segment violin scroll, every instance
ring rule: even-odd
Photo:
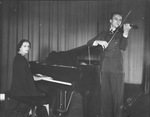
[[[134,29],[138,29],[138,25],[130,24],[130,26]]]

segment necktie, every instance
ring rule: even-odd
[[[113,30],[112,29],[108,32],[111,34],[113,34]]]

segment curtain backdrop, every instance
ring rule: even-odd
[[[143,67],[144,65],[143,70],[143,84],[145,93],[149,93],[150,91],[150,17],[149,13],[150,9],[150,0],[149,1],[148,0],[146,4],[145,19],[146,19],[145,22],[146,27],[145,28],[145,42],[144,46],[145,44],[144,49],[144,62]]]
[[[140,28],[137,30],[131,30],[129,37],[129,45],[127,50],[123,54],[124,60],[125,82],[128,83],[142,84],[143,74],[144,45],[145,23],[145,0],[90,0],[85,0],[81,1],[77,0],[71,1],[66,0],[61,1],[47,0],[42,1],[38,0],[3,0],[1,7],[2,11],[2,31],[1,67],[1,90],[4,91],[9,89],[11,85],[12,77],[12,62],[14,57],[16,53],[16,46],[19,41],[24,38],[30,40],[32,44],[32,48],[27,58],[29,61],[34,60],[44,60],[48,55],[52,51],[64,51],[78,47],[86,44],[88,40],[94,37],[100,32],[108,29],[109,25],[109,17],[112,11],[118,11],[123,12],[124,18],[131,9],[131,13],[124,23],[128,22],[132,24],[137,24]]]

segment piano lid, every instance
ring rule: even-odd
[[[73,66],[77,66],[81,64],[89,65],[92,64],[99,64],[99,62],[102,56],[102,47],[100,46],[96,46],[90,47],[86,45],[84,45],[67,51],[62,51],[58,52],[54,51],[51,52],[46,59],[46,62],[51,65],[60,65]]]

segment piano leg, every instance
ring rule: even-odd
[[[75,91],[70,92],[72,93],[65,91],[67,90],[63,91],[65,90],[60,90],[59,99],[59,109],[58,107],[57,112],[59,113],[59,117],[60,116],[64,113],[68,111],[70,105],[73,95],[75,92]],[[67,94],[70,93],[69,98]]]

